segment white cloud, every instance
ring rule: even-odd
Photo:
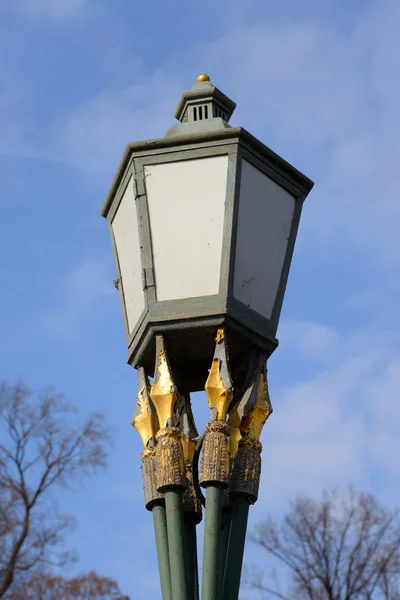
[[[326,252],[332,248],[340,257],[345,246],[361,247],[371,262],[398,262],[397,225],[400,215],[397,190],[400,182],[396,162],[398,140],[400,136],[398,109],[400,86],[395,75],[399,69],[399,54],[396,50],[400,12],[399,4],[391,0],[366,4],[346,26],[335,19],[271,22],[237,28],[205,47],[205,63],[212,65],[214,81],[218,82],[218,73],[224,90],[239,102],[233,121],[244,125],[316,181],[316,186],[306,206],[302,229],[301,243],[309,248],[324,244]]]
[[[212,76],[212,80],[239,103],[232,124],[242,124],[317,181],[306,207],[298,246],[310,250],[318,247],[343,258],[348,248],[358,248],[368,255],[371,266],[398,263],[397,223],[400,217],[400,205],[397,200],[397,189],[400,183],[395,158],[400,129],[397,116],[400,87],[395,76],[400,66],[395,50],[400,9],[393,0],[379,0],[360,9],[349,25],[330,19],[261,22],[256,25],[234,24],[226,35],[188,49],[184,58],[184,70],[191,59],[196,64],[200,59]],[[128,141],[162,136],[173,121],[172,113],[181,91],[189,86],[183,80],[182,64],[168,60],[155,71],[145,74],[141,62],[127,55],[124,61],[132,65],[131,78],[136,83],[118,88],[106,87],[52,121],[47,142],[60,155],[83,166],[109,167],[111,173]],[[103,50],[104,58],[113,49]]]
[[[253,514],[254,521],[267,511],[280,512],[288,500],[299,492],[319,494],[322,488],[352,484],[362,489],[373,489],[379,472],[379,485],[388,500],[395,503],[400,479],[398,460],[400,449],[400,440],[398,433],[400,410],[397,400],[400,386],[400,357],[397,344],[388,342],[391,334],[387,337],[383,331],[381,339],[377,339],[373,332],[364,331],[338,336],[339,346],[343,350],[340,362],[317,372],[313,376],[290,386],[271,391],[274,413],[263,431],[263,469],[260,501]],[[291,365],[291,369],[298,370],[295,359]],[[294,328],[295,332],[302,328],[296,321]],[[286,344],[290,345],[290,336],[286,336]],[[310,324],[304,323],[304,331]]]
[[[279,332],[280,343],[285,347],[289,347],[296,348],[304,357],[324,362],[329,361],[337,353],[340,336],[332,327],[317,323],[294,320],[289,321],[285,321],[280,325]]]
[[[49,119],[41,133],[26,131],[24,137],[35,141],[44,156],[56,156],[84,167],[97,167],[110,177],[128,141],[162,136],[173,121],[172,113],[180,94],[195,73],[185,76],[189,64],[201,64],[211,73],[213,81],[239,103],[232,124],[242,124],[316,181],[316,187],[306,205],[298,246],[309,251],[317,247],[327,253],[335,252],[338,261],[346,256],[349,248],[358,249],[367,255],[371,266],[386,264],[390,267],[399,260],[396,223],[400,217],[397,189],[400,184],[396,161],[397,145],[400,129],[397,115],[400,86],[395,75],[400,68],[397,47],[397,25],[400,19],[400,8],[394,0],[377,0],[366,5],[348,20],[312,18],[309,10],[298,20],[278,19],[274,13],[270,19],[249,26],[241,13],[238,1],[227,34],[187,48],[184,56],[175,61],[169,57],[156,70],[146,69],[141,60],[121,48],[120,41],[102,46],[99,52],[99,62],[129,65],[129,78],[124,74],[118,87],[105,83],[105,87]],[[49,0],[24,0],[25,4],[43,11],[46,5],[61,13],[70,5],[71,14],[81,8],[81,0],[54,3]],[[118,61],[110,60],[117,51]]]

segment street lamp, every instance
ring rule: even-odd
[[[174,115],[181,123],[171,126],[164,138],[132,143],[127,146],[101,211],[109,223],[117,273],[115,284],[120,293],[128,346],[128,363],[139,370],[139,394],[133,422],[146,446],[142,456],[146,507],[153,512],[163,599],[190,600],[198,598],[196,528],[202,517],[201,501],[206,505],[202,589],[202,600],[235,600],[238,596],[249,505],[257,500],[260,471],[260,432],[272,409],[268,398],[266,361],[278,344],[275,338],[302,207],[313,183],[245,130],[228,124],[236,105],[202,74],[190,91],[183,93]],[[210,420],[203,435],[199,437],[191,410],[190,393],[205,388],[210,410]],[[151,387],[147,374],[155,373]],[[200,487],[206,489],[205,501]]]

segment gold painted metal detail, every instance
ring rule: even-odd
[[[233,385],[230,374],[229,367],[228,351],[226,342],[224,328],[219,328],[217,334],[215,351],[209,375],[205,385],[205,389],[207,396],[210,409],[210,421],[214,420],[225,421],[228,409],[233,396]]]
[[[183,495],[182,500],[184,512],[191,515],[196,524],[200,523],[202,519],[202,506],[200,501],[197,496],[194,486],[193,477],[193,464],[191,460],[186,460],[185,465],[187,482],[188,486]]]
[[[146,509],[151,511],[155,504],[165,503],[164,495],[157,490],[157,465],[156,452],[155,448],[146,448],[142,453],[141,457],[142,459],[142,475],[144,492],[144,496]]]
[[[260,438],[263,427],[266,421],[273,411],[269,395],[267,380],[266,359],[265,355],[261,355],[256,366],[252,383],[237,406],[237,411],[238,415],[241,419],[240,430],[242,436],[247,436],[258,441]]]
[[[159,492],[164,492],[169,489],[174,488],[187,489],[187,483],[185,462],[182,444],[182,436],[180,431],[177,427],[162,428],[156,435],[157,443],[156,449],[157,467],[157,488]]]
[[[184,452],[185,460],[189,460],[192,461],[196,444],[199,438],[199,434],[196,427],[191,407],[190,394],[179,394],[179,399],[176,408],[176,422],[178,427],[182,434],[182,443]]]
[[[232,498],[239,495],[245,495],[251,503],[255,503],[258,497],[259,486],[261,473],[261,457],[262,445],[259,441],[264,424],[273,411],[268,392],[266,361],[266,356],[261,353],[255,367],[252,382],[237,405],[230,412],[229,422],[232,427],[231,456],[234,457],[231,477],[230,494]]]
[[[196,80],[197,82],[201,82],[210,81],[210,77],[207,74],[203,73],[199,75]]]
[[[185,470],[187,482],[187,487],[182,497],[183,509],[186,514],[190,514],[195,523],[199,523],[202,519],[202,505],[198,498],[194,487],[193,478],[193,459],[197,442],[199,438],[192,411],[190,398],[189,394],[180,395],[176,411],[176,416],[177,426],[181,433],[181,440],[185,463]]]
[[[145,504],[146,508],[151,511],[155,504],[164,502],[164,496],[157,489],[157,462],[155,446],[156,442],[156,437],[159,427],[158,418],[150,397],[150,386],[144,368],[138,367],[138,389],[137,402],[132,421],[132,424],[138,432],[145,448],[141,455],[142,461],[142,475]]]
[[[212,421],[206,425],[200,465],[200,484],[203,488],[211,484],[219,484],[224,487],[228,487],[229,483],[230,469],[231,464],[229,443],[230,427],[225,422],[217,420],[218,421]]]
[[[257,501],[258,495],[261,472],[261,454],[262,446],[260,442],[248,437],[244,437],[240,442],[234,461],[231,478],[230,493],[231,497],[242,495],[246,496],[252,504]]]
[[[132,424],[138,432],[145,448],[150,444],[154,445],[155,436],[159,428],[158,418],[154,407],[150,397],[150,386],[147,377],[143,368],[139,366],[138,373],[138,388],[137,403],[132,420]]]
[[[166,351],[164,339],[163,335],[156,335],[156,356],[154,381],[151,387],[150,395],[158,417],[160,428],[175,426],[176,422],[175,412],[179,397],[175,384],[173,380]]]
[[[231,459],[232,461],[237,451],[238,445],[242,435],[240,428],[241,420],[237,408],[236,404],[229,412],[228,424],[231,428],[230,443],[230,451]]]

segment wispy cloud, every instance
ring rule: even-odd
[[[340,336],[333,328],[323,324],[296,320],[292,320],[283,322],[279,330],[280,343],[285,347],[291,347],[297,349],[304,357],[324,362],[331,360],[336,354],[339,347]]]
[[[61,154],[72,158],[83,168],[89,165],[102,168],[111,164],[115,167],[127,143],[131,141],[163,136],[171,123],[171,116],[178,98],[177,92],[180,88],[178,75],[155,72],[146,77],[141,74],[139,64],[137,64],[138,73],[132,72],[132,79],[138,79],[137,83],[124,87],[105,89],[72,110],[55,124],[51,134],[55,146]]]
[[[89,0],[17,0],[14,5],[14,9],[23,16],[36,19],[48,19],[57,20],[74,19],[82,16],[89,4]]]
[[[261,499],[255,514],[265,511],[264,502],[273,510],[280,510],[283,499],[288,499],[300,491],[317,494],[325,486],[346,486],[351,483],[372,490],[378,472],[382,488],[392,497],[399,482],[397,459],[400,449],[400,440],[396,432],[400,414],[397,400],[400,383],[399,369],[400,357],[397,344],[390,343],[383,332],[381,341],[366,331],[349,333],[340,335],[327,328],[329,344],[320,346],[320,352],[327,358],[332,352],[331,339],[337,346],[341,360],[337,360],[303,379],[287,387],[283,385],[272,391],[272,399],[275,410],[263,433],[263,478]],[[309,356],[308,349],[297,343],[297,334],[310,328],[310,324],[296,322],[289,334],[290,324],[286,324],[285,347],[297,350],[301,357]],[[325,327],[317,327],[314,323],[314,331],[327,333]],[[299,370],[299,366],[294,358],[290,367]],[[372,345],[370,339],[376,339]]]
[[[53,335],[71,332],[83,319],[87,320],[89,316],[94,314],[95,309],[101,307],[105,300],[115,295],[112,283],[111,264],[109,260],[103,262],[99,259],[87,258],[64,275],[63,279],[60,284],[56,296],[56,305],[49,308],[41,320],[45,330]]]

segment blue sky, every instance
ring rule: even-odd
[[[300,490],[317,494],[325,486],[353,485],[373,491],[390,504],[398,500],[400,439],[398,433],[400,368],[399,301],[399,188],[398,147],[400,138],[398,38],[400,7],[396,0],[340,2],[331,0],[229,0],[194,2],[180,0],[137,2],[122,0],[5,0],[0,6],[0,195],[2,222],[0,241],[0,354],[1,376],[11,380],[21,376],[35,389],[51,383],[85,411],[102,410],[117,430],[108,471],[77,490],[60,494],[62,508],[77,515],[78,527],[69,540],[81,557],[73,572],[93,569],[117,579],[133,600],[159,597],[150,515],[143,508],[140,469],[140,439],[129,425],[136,394],[136,373],[125,365],[126,349],[118,296],[112,285],[114,269],[106,223],[98,214],[126,142],[162,136],[173,122],[172,113],[182,91],[190,88],[199,72],[209,72],[214,83],[239,104],[231,123],[243,126],[316,182],[304,210],[279,330],[280,346],[269,365],[271,395],[275,411],[264,432],[264,466],[261,498],[252,511],[252,525],[267,511],[279,515],[287,500]],[[249,545],[246,560],[257,560]]]

